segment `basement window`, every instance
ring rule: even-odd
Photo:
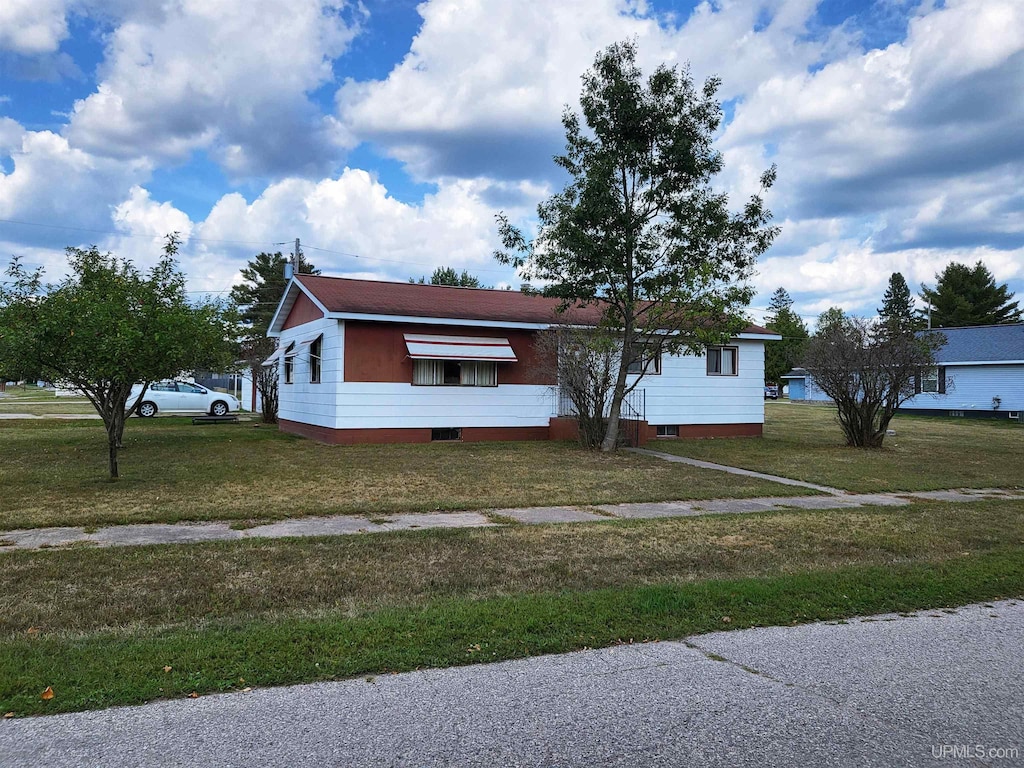
[[[656,425],[656,437],[678,437],[679,433],[678,425]]]
[[[431,430],[431,441],[461,441],[461,428],[435,428]]]

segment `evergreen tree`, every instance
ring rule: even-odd
[[[786,290],[781,287],[776,290],[771,299],[766,317],[766,327],[784,336],[781,341],[768,341],[765,346],[765,382],[770,383],[782,384],[781,377],[801,362],[809,336],[808,330],[802,318],[792,310],[793,301]]]
[[[982,262],[978,261],[973,268],[953,262],[937,275],[937,284],[934,289],[921,285],[921,297],[931,305],[931,325],[935,328],[1000,324],[1021,322],[1021,312],[1006,284],[997,285],[993,275]],[[919,312],[922,318],[928,318],[928,309]]]
[[[243,282],[232,287],[229,297],[230,302],[238,309],[241,321],[252,329],[253,334],[264,336],[269,328],[270,322],[288,283],[284,273],[286,263],[291,259],[278,252],[273,254],[261,252],[241,270]],[[299,259],[299,272],[305,274],[319,274],[319,270],[305,260],[301,253]]]
[[[229,298],[240,320],[240,326],[237,330],[240,357],[250,369],[251,375],[262,400],[262,416],[265,423],[275,423],[277,419],[278,391],[278,365],[263,366],[263,362],[276,350],[277,341],[266,336],[271,321],[288,283],[285,274],[285,265],[290,259],[279,252],[272,254],[262,252],[250,261],[241,273],[244,282],[233,286]],[[299,272],[303,274],[320,274],[318,270],[299,253]]]
[[[460,274],[453,268],[447,267],[438,267],[432,274],[429,281],[429,285],[440,285],[460,287],[481,288],[485,287],[478,278],[472,275],[464,269]],[[410,277],[409,282],[419,284],[427,284],[426,278],[421,276],[418,281]]]
[[[923,328],[920,318],[915,311],[912,296],[908,285],[900,272],[895,272],[891,274],[888,286],[883,298],[882,306],[877,311],[880,318],[879,331],[890,336],[913,332]]]

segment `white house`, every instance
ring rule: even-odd
[[[542,365],[536,343],[538,332],[564,322],[556,313],[557,300],[517,292],[297,275],[290,281],[271,324],[268,335],[279,338],[280,385],[279,424],[282,430],[333,443],[563,439],[572,435],[571,421],[561,417],[554,367]],[[639,443],[658,437],[760,436],[763,424],[764,342],[780,336],[752,325],[724,346],[711,348],[702,356],[664,356],[640,383],[639,410],[634,416]],[[573,322],[593,322],[597,309],[574,313]]]

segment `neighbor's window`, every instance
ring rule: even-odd
[[[707,375],[737,375],[738,350],[736,347],[709,347],[707,354]]]
[[[921,391],[927,393],[939,393],[939,372],[937,367],[923,369],[921,380]]]
[[[423,360],[413,360],[413,384],[431,386],[497,386],[496,363],[492,361],[469,361]]]
[[[679,431],[678,425],[657,425],[656,432],[657,437],[678,437]]]
[[[284,355],[283,369],[284,381],[287,385],[293,383],[295,348],[295,343],[291,342],[285,350]]]
[[[309,359],[310,373],[310,383],[318,383],[321,381],[321,372],[322,352],[323,336],[321,333],[310,345]]]
[[[661,357],[660,353],[652,354],[646,349],[642,349],[627,367],[627,373],[632,374],[639,374],[644,373],[645,365],[647,374],[661,374]]]

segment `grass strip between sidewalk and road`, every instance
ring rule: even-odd
[[[408,610],[392,608],[352,618],[333,617],[213,624],[201,628],[132,633],[110,631],[82,636],[37,636],[5,641],[0,648],[0,710],[21,715],[60,712],[138,703],[160,698],[361,676],[370,676],[420,668],[453,666],[642,641],[674,639],[715,630],[841,619],[858,615],[946,607],[1024,595],[1024,550],[1014,549],[930,563],[789,573],[772,577],[639,586],[582,592],[564,591],[473,600],[447,600]],[[39,694],[51,685],[54,697],[44,702]]]

